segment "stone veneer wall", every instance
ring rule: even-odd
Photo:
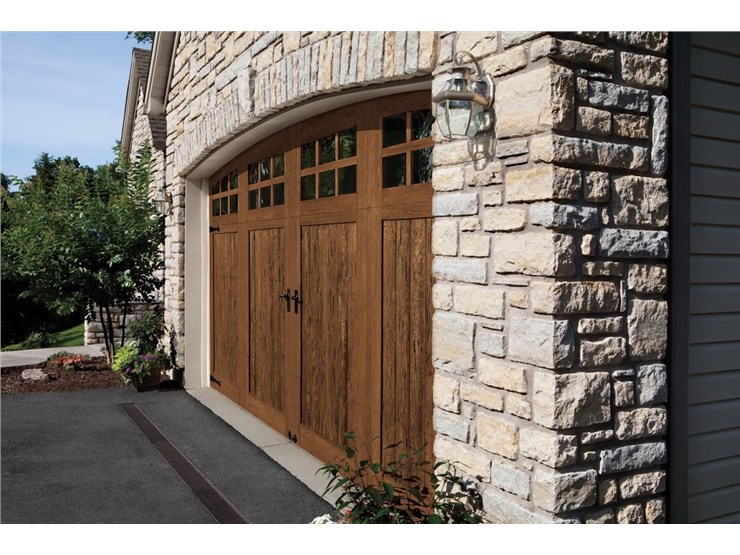
[[[665,178],[667,122],[667,33],[458,33],[455,50],[471,50],[496,80],[496,159],[483,171],[473,171],[465,141],[445,142],[438,136],[434,152],[434,292],[435,456],[458,462],[458,467],[477,481],[487,516],[494,521],[517,522],[657,523],[665,521],[666,405],[667,290],[665,261],[668,255],[668,191]],[[439,88],[447,75],[439,74],[433,88]]]
[[[105,344],[102,325],[99,320],[99,316],[96,310],[94,319],[85,321],[84,341],[85,345]],[[120,345],[121,331],[121,325],[123,321],[122,309],[119,307],[111,307],[111,317],[113,325],[113,332],[114,338],[117,342],[116,345]],[[126,325],[128,326],[149,309],[150,305],[146,303],[132,303],[126,318]],[[129,337],[127,326],[126,336]]]
[[[666,401],[666,326],[667,189],[665,184],[667,104],[666,33],[584,33],[567,35],[495,32],[428,33],[424,32],[182,33],[178,41],[167,111],[167,181],[175,204],[167,221],[165,307],[181,364],[184,360],[184,183],[189,171],[225,143],[269,115],[311,97],[361,85],[436,74],[433,91],[441,86],[455,50],[471,50],[496,80],[497,156],[484,171],[474,171],[464,141],[446,142],[438,137],[434,152],[434,333],[436,456],[452,461],[479,486],[488,520],[504,522],[660,522],[664,520]]]

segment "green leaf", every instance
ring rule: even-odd
[[[384,491],[385,489],[386,494],[389,499],[392,499],[394,494],[394,485],[390,483],[384,481],[383,485]]]
[[[430,524],[442,524],[443,522],[439,515],[435,514],[432,514],[427,517],[427,523]]]

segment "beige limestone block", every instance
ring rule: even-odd
[[[488,257],[490,254],[490,246],[491,240],[489,236],[466,234],[460,237],[460,255],[466,257]]]
[[[588,335],[618,333],[622,331],[624,322],[624,317],[602,317],[600,318],[583,318],[578,321],[577,330],[579,334]]]
[[[630,356],[635,360],[662,360],[665,356],[667,345],[668,308],[666,301],[631,299],[628,317],[628,332]]]
[[[661,89],[666,89],[668,85],[668,61],[664,58],[650,55],[625,52],[621,52],[621,69],[622,77],[625,83],[641,87],[649,87]]]
[[[600,203],[608,201],[610,188],[609,174],[605,172],[593,171],[587,171],[585,175],[584,196],[589,202]]]
[[[476,416],[477,442],[478,446],[492,453],[511,459],[516,459],[518,452],[519,437],[518,426],[514,423],[503,417],[495,414],[490,414],[483,412],[479,412]]]
[[[613,114],[614,132],[615,134],[622,137],[637,139],[647,139],[649,131],[649,117],[630,114]]]
[[[524,396],[511,393],[507,395],[506,404],[506,412],[513,415],[526,420],[531,420],[531,404]]]
[[[484,207],[499,206],[503,204],[503,194],[502,190],[498,189],[492,189],[486,190],[481,194],[481,200]]]
[[[527,220],[527,211],[516,208],[502,208],[494,208],[483,212],[482,224],[485,231],[495,232],[498,231],[516,231],[524,228]]]
[[[504,293],[502,290],[494,289],[484,286],[466,285],[457,285],[454,289],[454,299],[455,307],[458,312],[495,319],[503,318],[504,314]]]
[[[534,375],[534,422],[551,429],[565,429],[575,427],[583,427],[608,422],[611,418],[611,409],[609,372],[583,372],[559,375],[537,371]]]
[[[576,460],[578,444],[576,436],[561,434],[540,428],[533,427],[531,428],[521,428],[520,433],[520,449],[523,456],[536,461],[552,468],[559,468],[575,464]]]
[[[609,49],[573,40],[563,40],[551,37],[545,37],[533,43],[530,49],[530,58],[534,61],[546,56],[556,60],[560,60],[600,69],[610,70],[614,69],[615,59],[614,52]]]
[[[549,512],[556,513],[584,508],[594,505],[597,499],[597,474],[595,470],[589,470],[578,472],[564,472],[540,467],[534,470],[532,485],[532,498],[535,505]]]
[[[432,230],[432,253],[436,255],[451,256],[456,256],[458,252],[458,239],[457,222],[454,220],[437,220],[433,223]]]
[[[587,107],[580,107],[577,112],[576,123],[576,130],[579,131],[596,135],[607,135],[611,134],[612,118],[610,111]]]
[[[642,504],[638,503],[619,507],[617,510],[617,522],[620,524],[641,524],[645,523],[645,517]]]
[[[615,283],[600,281],[555,282],[533,281],[530,287],[530,302],[534,312],[544,314],[568,314],[606,312],[618,312],[620,301],[619,291]]]
[[[601,366],[621,363],[626,357],[626,342],[624,338],[620,337],[608,337],[597,340],[582,340],[580,346],[580,361],[581,366]]]
[[[454,465],[472,476],[477,477],[486,482],[490,481],[490,477],[491,459],[483,452],[473,448],[466,444],[444,436],[436,436],[434,443],[434,455],[440,460],[453,463]]]
[[[490,386],[520,393],[527,393],[526,367],[496,358],[480,357],[478,364],[479,379],[483,383]]]
[[[462,382],[460,392],[462,399],[475,405],[491,410],[502,412],[504,405],[503,395],[492,388],[472,382]]]
[[[450,310],[452,307],[452,288],[449,284],[439,283],[435,283],[432,290],[432,299],[434,308],[440,310]]]
[[[442,191],[444,192],[458,190],[462,189],[464,182],[464,172],[462,166],[450,166],[448,167],[437,167],[433,168],[432,179],[432,185],[435,191]]]
[[[605,479],[598,482],[598,501],[599,505],[607,505],[616,501],[618,497],[618,484],[616,479]]]
[[[625,477],[619,480],[619,484],[620,494],[623,499],[628,499],[648,495],[656,494],[665,491],[666,485],[666,472],[661,470],[653,472],[638,474]]]
[[[508,172],[506,178],[506,198],[508,203],[531,202],[541,200],[573,200],[578,198],[581,187],[581,179],[580,172],[574,169],[558,167],[548,164],[528,169]]]
[[[569,164],[590,165],[608,168],[646,171],[649,166],[649,154],[647,148],[643,147],[584,138],[568,137],[560,135],[547,134],[533,138],[530,143],[530,153],[532,161],[560,164]]]
[[[443,312],[435,312],[433,319],[433,326],[432,345],[433,361],[436,368],[455,374],[472,374],[474,362],[473,337],[474,323],[468,319],[454,314]]]
[[[517,289],[507,292],[506,297],[510,306],[518,308],[526,309],[528,305],[528,293],[523,290],[515,290]]]
[[[509,49],[502,53],[494,55],[488,58],[481,64],[484,71],[495,77],[506,75],[524,68],[528,62],[527,52],[523,46],[513,48]]]
[[[483,32],[462,31],[457,33],[456,42],[456,52],[468,51],[478,58],[483,58],[497,51],[498,48],[497,33],[489,31]]]
[[[653,499],[645,503],[645,512],[646,522],[649,524],[664,524],[666,520],[666,504],[664,499]]]
[[[663,294],[667,292],[667,266],[663,264],[633,264],[629,266],[628,275],[628,288],[638,293],[647,294]]]
[[[571,367],[574,361],[575,348],[573,334],[568,321],[512,316],[510,322],[508,341],[509,349],[509,356],[512,361],[527,363],[550,369]]]
[[[517,74],[500,82],[497,87],[494,104],[496,115],[496,137],[503,138],[525,136],[552,129],[569,130],[573,128],[575,107],[574,78],[572,71],[557,65],[550,65],[531,71]]]
[[[460,382],[453,377],[442,373],[438,373],[434,375],[433,390],[433,400],[435,407],[454,413],[460,413]]]
[[[506,274],[513,273],[540,276],[569,276],[575,274],[574,253],[574,240],[572,236],[558,233],[546,232],[524,232],[513,234],[503,234],[494,236],[493,254],[494,268],[496,272]]]
[[[665,408],[659,407],[654,408],[639,408],[631,410],[617,412],[615,434],[618,439],[623,440],[639,439],[647,437],[664,435],[667,431],[667,413]]]
[[[637,226],[653,228],[665,228],[668,224],[669,200],[666,180],[661,178],[652,178],[632,176],[625,176],[614,180],[612,195],[612,211],[615,224],[622,226]]]
[[[473,187],[486,187],[492,185],[503,183],[502,169],[502,165],[500,161],[493,161],[480,170],[475,168],[473,164],[469,164],[465,165],[464,174],[464,180],[466,185]]]

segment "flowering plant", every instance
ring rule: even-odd
[[[112,366],[112,370],[121,374],[125,383],[131,383],[133,376],[146,376],[151,372],[162,368],[167,362],[167,358],[162,352],[148,353],[140,354],[136,346],[132,344],[127,344],[117,350]]]
[[[46,360],[52,364],[61,367],[66,370],[80,370],[83,363],[89,361],[90,357],[88,355],[76,354],[62,351],[52,355]]]

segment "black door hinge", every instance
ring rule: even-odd
[[[221,384],[221,382],[212,375],[209,376],[210,381],[215,383],[220,386]]]
[[[219,226],[209,226],[209,232],[217,232],[221,229],[220,228]]]
[[[290,429],[287,434],[288,439],[292,442],[295,443],[297,442],[297,437],[295,434],[294,435]]]

